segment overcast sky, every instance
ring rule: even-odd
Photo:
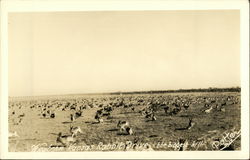
[[[240,86],[240,16],[239,11],[227,10],[229,11],[133,11],[77,12],[31,13],[9,13],[9,96],[16,96],[45,95],[56,94],[85,93],[101,92],[124,91],[158,90],[188,88],[227,87]]]

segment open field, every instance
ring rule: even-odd
[[[241,147],[240,142],[240,126],[241,105],[239,92],[207,92],[203,93],[174,93],[152,94],[105,95],[82,95],[43,97],[35,97],[9,98],[9,151],[13,152],[26,151],[119,151],[133,150],[137,151],[144,150],[166,151],[181,150],[240,150]],[[67,135],[74,140],[63,143],[57,140],[60,132],[64,135]],[[70,129],[71,126],[80,128],[82,132],[75,135],[71,134]],[[122,127],[116,124],[120,121],[129,122],[127,126]]]

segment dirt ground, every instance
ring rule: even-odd
[[[237,92],[233,93],[224,93],[170,93],[151,95],[151,97],[170,97],[170,99],[180,96],[189,97],[194,100],[200,97],[218,97],[225,100],[227,96],[231,96],[238,99],[239,103],[228,103],[224,106],[225,110],[219,111],[214,109],[209,113],[204,112],[204,103],[191,103],[189,108],[175,115],[167,116],[162,108],[156,110],[155,115],[157,119],[154,121],[146,118],[140,112],[146,105],[138,105],[134,106],[134,111],[129,107],[116,107],[108,118],[104,118],[104,123],[97,123],[94,118],[97,110],[101,107],[89,107],[83,110],[82,116],[71,122],[69,115],[75,111],[69,110],[64,111],[59,107],[54,109],[56,114],[55,118],[45,118],[41,116],[40,109],[36,107],[32,108],[30,106],[34,104],[38,104],[44,101],[71,101],[75,99],[97,99],[100,97],[108,97],[109,100],[120,95],[95,95],[90,96],[80,95],[76,96],[40,97],[9,98],[9,132],[16,132],[19,136],[9,137],[9,152],[47,151],[113,151],[134,149],[130,144],[137,144],[137,151],[143,150],[166,151],[180,150],[180,139],[185,140],[186,150],[220,150],[218,144],[225,141],[220,141],[225,137],[229,140],[233,140],[230,145],[235,150],[240,150],[240,136],[236,138],[236,133],[240,135],[240,117],[241,113],[240,100],[240,93]],[[83,132],[76,136],[75,143],[68,147],[62,147],[56,140],[60,131],[65,135],[70,135],[70,126],[79,126]],[[118,120],[127,120],[134,132],[132,135],[122,134],[117,127]],[[189,117],[192,117],[195,124],[193,128],[189,129],[181,129],[188,125],[189,121]],[[143,96],[146,100],[150,95],[125,95],[123,97]],[[20,122],[18,116],[25,114]],[[143,146],[141,150],[139,146]]]

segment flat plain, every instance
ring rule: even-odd
[[[241,109],[240,92],[193,92],[189,93],[173,93],[151,94],[95,95],[76,95],[54,96],[28,97],[17,97],[9,98],[9,113],[8,117],[9,129],[9,152],[54,151],[129,151],[127,150],[139,151],[145,150],[152,151],[178,151],[185,150],[190,151],[203,150],[240,150],[240,131]],[[60,131],[64,135],[73,138],[73,141],[68,141],[64,143],[58,141]],[[70,127],[79,127],[81,132],[74,136],[70,131]],[[119,121],[128,123],[124,130],[119,124]]]

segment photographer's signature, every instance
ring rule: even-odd
[[[237,131],[225,132],[222,134],[222,138],[216,141],[214,141],[212,142],[212,146],[214,149],[223,150],[228,147],[239,137],[240,137],[241,133],[241,130]]]

